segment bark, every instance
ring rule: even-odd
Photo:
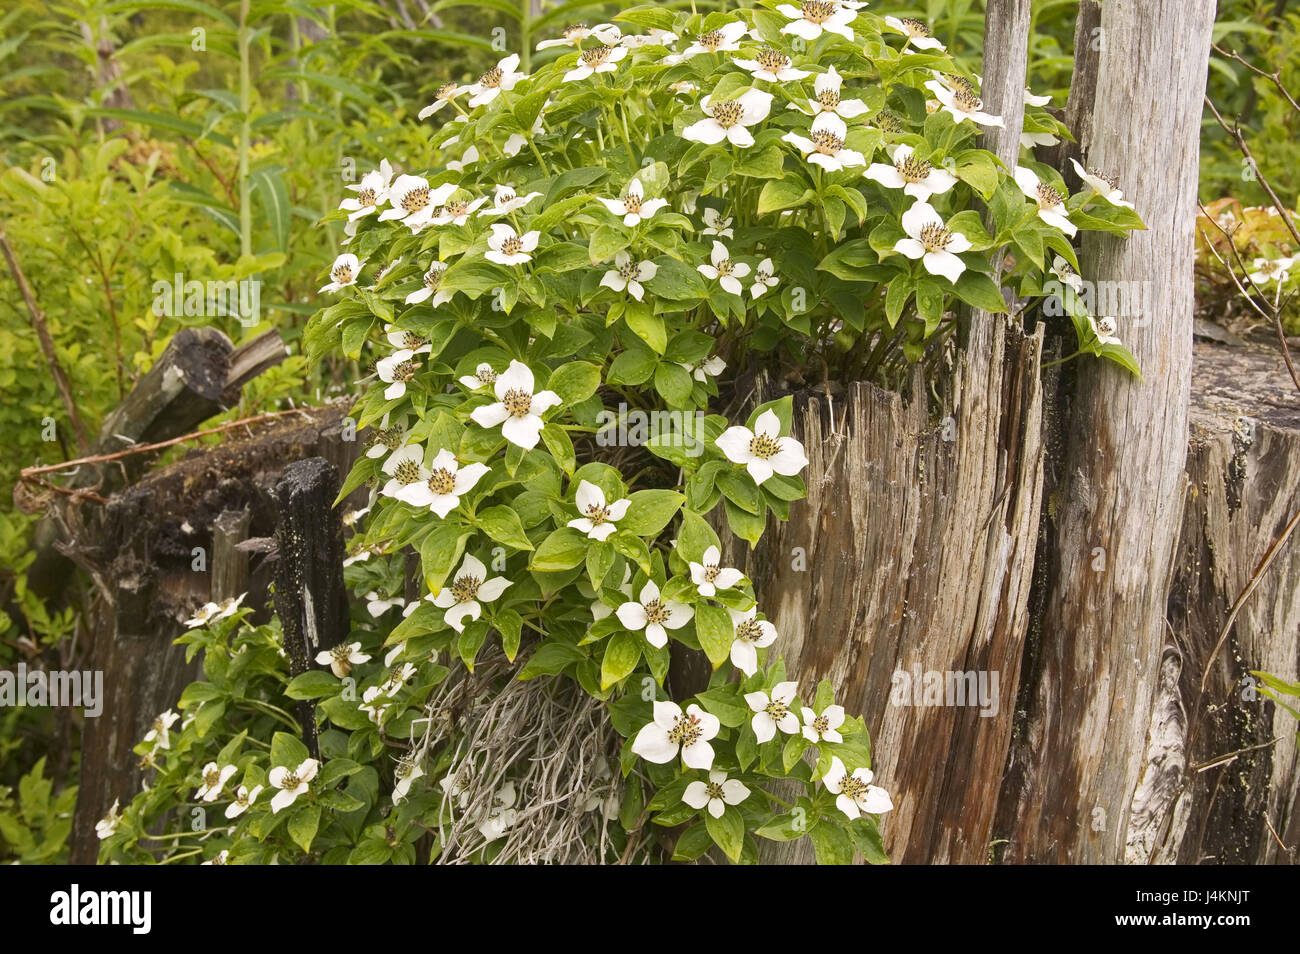
[[[1098,71],[1091,125],[1082,132],[1089,165],[1124,173],[1124,184],[1150,229],[1125,239],[1088,233],[1082,242],[1082,274],[1093,281],[1135,281],[1143,284],[1142,321],[1120,319],[1120,332],[1145,372],[1141,383],[1117,367],[1093,360],[1081,365],[1066,422],[1064,485],[1053,501],[1046,603],[1026,725],[1012,756],[1001,811],[1007,861],[1110,864],[1124,860],[1132,812],[1159,685],[1166,639],[1165,606],[1186,478],[1187,412],[1191,371],[1193,230],[1200,117],[1214,8],[1212,0],[1136,0],[1102,6]]]

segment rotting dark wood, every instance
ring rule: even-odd
[[[102,717],[87,721],[83,731],[81,779],[70,844],[72,863],[94,864],[99,846],[93,827],[117,797],[124,803],[140,790],[143,775],[131,750],[160,712],[174,707],[182,689],[197,676],[195,667],[184,665],[184,649],[172,643],[184,630],[182,623],[210,598],[210,574],[192,570],[194,546],[213,552],[213,526],[224,512],[249,509],[249,536],[271,536],[276,528],[276,510],[270,494],[285,466],[308,457],[328,457],[338,468],[348,467],[359,451],[356,440],[344,440],[346,406],[334,404],[267,422],[220,444],[201,448],[111,497],[85,556],[114,600],[104,600],[96,619],[91,667],[104,672],[106,704]],[[253,570],[247,602],[265,620],[264,591],[256,585],[260,572]]]
[[[211,568],[210,601],[217,602],[236,597],[246,592],[249,575],[249,554],[237,546],[247,538],[251,519],[251,511],[245,507],[237,510],[224,510],[213,522],[213,538]]]
[[[276,535],[278,554],[275,571],[275,608],[281,624],[292,676],[299,675],[314,667],[316,655],[341,643],[349,629],[347,592],[343,580],[344,549],[341,514],[332,506],[341,486],[338,469],[322,457],[314,457],[289,464],[275,486],[273,496],[277,509]],[[314,757],[320,757],[313,703],[304,699],[297,707],[305,743]]]

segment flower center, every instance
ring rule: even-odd
[[[377,194],[375,190],[371,188],[364,188],[358,191],[356,198],[358,204],[364,207],[371,207],[375,205],[377,200]]]
[[[914,153],[909,155],[895,163],[895,167],[901,176],[910,183],[917,183],[924,182],[928,177],[932,169],[931,163],[917,158]]]
[[[293,773],[286,775],[282,782],[282,789],[284,790],[291,791],[299,787],[301,781],[297,775]]]
[[[586,23],[578,23],[566,27],[562,32],[562,37],[568,41],[572,41],[584,38],[587,34],[588,28]]]
[[[953,92],[954,103],[959,109],[965,112],[972,113],[980,110],[982,106],[982,101],[976,94],[970,83],[960,78]]]
[[[685,747],[689,747],[698,741],[703,734],[698,718],[692,715],[683,714],[676,717],[673,727],[668,731],[668,738],[670,742]]]
[[[473,576],[466,575],[457,578],[451,586],[452,595],[459,604],[474,600],[483,581]]]
[[[710,781],[705,784],[706,796],[711,800],[716,799],[723,800],[724,793],[722,785],[718,783]]]
[[[769,47],[762,50],[756,55],[756,60],[763,69],[776,75],[790,65],[790,59],[777,50]]]
[[[812,23],[821,24],[828,20],[836,12],[836,4],[827,0],[805,0],[801,6],[802,18]]]
[[[1061,194],[1055,189],[1045,183],[1039,183],[1036,189],[1040,209],[1050,209],[1060,204],[1062,200]]]
[[[608,507],[592,504],[585,509],[584,514],[594,526],[598,526],[606,522],[609,518],[610,512]]]
[[[431,492],[438,495],[449,495],[453,493],[455,486],[455,479],[454,474],[443,468],[438,468],[433,471],[427,483]]]
[[[495,382],[497,375],[491,368],[486,365],[476,369],[475,376],[482,384],[491,384]]]
[[[458,218],[465,215],[468,212],[469,204],[466,200],[448,203],[445,208],[446,214],[453,218]]]
[[[735,632],[736,639],[745,642],[756,642],[762,637],[762,630],[756,620],[745,620],[737,625]]]
[[[447,83],[438,88],[435,94],[435,99],[440,100],[450,100],[457,89],[456,83]]]
[[[737,100],[717,105],[713,111],[713,119],[724,128],[730,128],[739,123],[743,115],[744,109],[743,105]]]
[[[911,18],[904,18],[900,21],[906,29],[907,34],[913,38],[923,38],[928,37],[932,34],[927,24],[917,19]]]
[[[1113,335],[1116,329],[1116,324],[1112,318],[1103,318],[1098,321],[1098,328],[1102,335],[1109,336]]]
[[[515,192],[506,190],[499,193],[496,200],[497,207],[503,207],[508,205],[516,200],[517,196]]]
[[[868,789],[868,785],[852,775],[846,774],[841,781],[841,792],[856,802],[865,796]]]
[[[636,279],[639,273],[639,263],[629,260],[627,263],[619,267],[618,272],[621,278],[627,281],[631,281]]]
[[[820,93],[817,98],[819,105],[826,111],[834,111],[840,105],[841,99],[839,91],[835,89],[827,89]]]
[[[351,656],[351,648],[349,644],[341,644],[334,647],[330,650],[331,657],[337,661],[345,661]]]
[[[751,440],[749,447],[751,454],[758,458],[766,460],[775,455],[780,450],[780,441],[764,433],[755,435]]]
[[[774,721],[779,722],[789,714],[787,702],[779,699],[773,699],[765,706],[763,711],[769,715]]]
[[[929,222],[920,229],[919,240],[927,252],[944,251],[952,240],[952,233],[943,224],[936,222]]]
[[[220,771],[215,769],[204,774],[204,783],[209,787],[213,787],[218,784],[220,777]]]
[[[420,468],[418,464],[413,461],[408,460],[404,460],[396,467],[393,475],[398,482],[404,486],[419,482],[420,478]]]
[[[334,267],[331,272],[331,278],[338,284],[343,285],[351,283],[353,279],[353,270],[351,266],[346,264],[339,264]]]
[[[669,617],[668,609],[664,606],[660,600],[654,600],[643,605],[646,614],[648,623],[664,624],[668,621]]]
[[[705,581],[711,583],[715,582],[719,575],[721,567],[717,565],[706,564],[704,571],[704,577]]]
[[[530,413],[532,396],[529,392],[518,389],[512,389],[507,391],[501,401],[508,412],[514,417],[525,417]]]
[[[900,118],[888,111],[882,111],[876,118],[876,124],[881,131],[887,133],[898,133],[903,131],[903,124]]]
[[[395,776],[399,779],[404,779],[410,776],[414,770],[414,765],[402,759],[395,768]]]
[[[579,58],[582,64],[590,68],[596,68],[606,63],[613,51],[611,47],[605,46],[582,51]]]
[[[756,270],[755,277],[756,282],[760,283],[767,284],[773,279],[773,273],[761,267]]]
[[[436,263],[430,267],[423,277],[424,285],[431,290],[436,290],[439,286],[446,269],[445,266]]]
[[[394,366],[392,374],[393,380],[395,382],[412,380],[418,367],[416,361],[408,360],[400,363]]]
[[[810,139],[820,154],[834,156],[844,145],[843,139],[826,130],[813,130],[810,135]]]
[[[375,428],[370,435],[369,446],[382,445],[391,450],[395,450],[401,445],[402,433],[399,428]]]
[[[248,793],[242,789],[236,793],[236,802],[242,806],[247,806],[249,803]]]
[[[1092,176],[1104,182],[1112,191],[1118,187],[1118,179],[1107,175],[1095,169],[1090,169],[1089,172]]]
[[[724,34],[720,31],[715,30],[705,34],[700,34],[697,39],[700,45],[710,51],[715,51],[722,45],[725,40]]]
[[[726,259],[714,264],[720,278],[728,276],[734,271],[734,264],[728,259]]]
[[[430,200],[429,188],[422,186],[407,191],[402,197],[400,202],[401,208],[410,214],[426,207]]]
[[[510,236],[503,240],[500,251],[505,255],[512,256],[521,252],[522,248],[522,243],[519,237],[515,236]]]
[[[629,191],[623,198],[623,203],[627,213],[634,214],[639,214],[643,203],[643,197]]]
[[[811,724],[812,728],[820,735],[830,730],[829,719],[824,714],[815,717]]]
[[[409,331],[403,333],[402,342],[402,348],[413,351],[428,344],[429,341],[416,333]]]
[[[479,85],[487,89],[491,89],[499,87],[504,75],[502,69],[498,66],[491,69],[483,74],[479,80]]]

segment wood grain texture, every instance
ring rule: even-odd
[[[1054,507],[1049,586],[1039,659],[1024,735],[1014,749],[1004,799],[1005,860],[1017,862],[1114,863],[1124,860],[1135,790],[1145,770],[1147,738],[1162,671],[1168,579],[1182,516],[1192,344],[1193,242],[1200,120],[1214,0],[1109,0],[1101,7],[1099,63],[1091,125],[1082,132],[1088,166],[1117,173],[1150,229],[1125,239],[1086,233],[1080,262],[1085,280],[1142,282],[1141,320],[1120,317],[1118,330],[1144,369],[1142,382],[1104,361],[1081,364],[1068,416],[1063,489]]]

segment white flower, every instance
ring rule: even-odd
[[[374,686],[365,690],[362,697],[362,703],[359,708],[367,713],[369,719],[377,725],[381,724],[385,713],[390,707],[391,703],[382,703],[377,701],[382,697],[387,699],[387,695],[382,687]]]
[[[376,362],[376,370],[380,380],[390,385],[384,392],[385,400],[395,400],[405,395],[408,382],[412,380],[419,367],[419,363],[414,358],[414,352],[403,348],[388,357]]]
[[[901,144],[894,147],[892,154],[893,164],[872,163],[863,175],[890,189],[902,189],[905,194],[927,202],[932,195],[946,193],[956,184],[956,178],[947,171],[933,167],[930,163],[915,156],[913,147]]]
[[[441,448],[430,466],[423,482],[407,489],[399,498],[417,507],[427,507],[440,518],[444,518],[459,505],[460,497],[469,492],[490,469],[484,464],[475,462],[461,468],[453,452]]]
[[[1071,289],[1078,295],[1083,295],[1083,281],[1081,277],[1069,264],[1065,259],[1057,255],[1050,270],[1061,284]]]
[[[307,792],[309,788],[309,782],[316,776],[319,766],[318,760],[307,758],[294,770],[279,765],[270,770],[268,780],[271,785],[280,790],[273,798],[271,804],[273,815],[292,804],[298,796]]]
[[[1258,285],[1273,283],[1284,284],[1289,276],[1290,271],[1296,263],[1300,256],[1294,257],[1283,257],[1275,259],[1255,258],[1252,264],[1254,271],[1249,274],[1250,280]]]
[[[247,595],[246,593],[235,598],[223,600],[221,603],[211,602],[204,604],[195,616],[185,621],[185,625],[189,628],[194,628],[206,625],[211,622],[231,616],[236,612]]]
[[[744,699],[754,713],[750,724],[760,744],[769,741],[775,736],[777,729],[786,734],[794,734],[799,732],[800,726],[798,718],[790,709],[798,689],[797,683],[793,681],[778,683],[769,693],[760,691],[745,694]]]
[[[709,741],[717,735],[720,729],[718,717],[703,711],[697,704],[688,705],[685,714],[677,704],[667,701],[655,701],[653,721],[645,725],[638,733],[632,745],[632,751],[648,761],[657,764],[664,764],[673,760],[680,750],[684,764],[690,768],[708,770],[712,768],[714,753]]]
[[[520,60],[518,54],[511,54],[500,60],[497,65],[480,76],[477,82],[467,88],[473,95],[469,102],[470,106],[475,107],[489,103],[503,91],[511,91],[519,81],[525,78],[526,74],[516,71]]]
[[[704,235],[713,235],[721,237],[734,237],[734,230],[732,226],[734,218],[729,216],[725,217],[716,209],[711,207],[706,207],[703,213],[703,218],[705,226],[700,233]]]
[[[461,384],[472,391],[494,384],[497,376],[490,364],[484,362],[477,365],[474,375],[463,375],[458,379]]]
[[[449,170],[458,172],[462,172],[469,166],[477,162],[481,158],[478,149],[472,145],[465,150],[459,160],[448,161],[446,165]],[[527,142],[524,139],[520,145]],[[511,140],[507,140],[507,145],[510,141]]]
[[[775,9],[792,22],[782,27],[781,32],[795,35],[807,41],[817,40],[824,32],[833,33],[851,41],[855,38],[854,32],[849,25],[857,18],[857,11],[846,8],[835,0],[806,0],[797,8],[790,4],[781,4]]]
[[[360,652],[361,642],[339,643],[331,649],[318,653],[314,659],[318,665],[328,665],[335,676],[341,679],[347,677],[353,666],[369,661],[370,655]],[[377,617],[391,607],[404,605],[405,601],[401,597],[388,600],[370,599],[378,595],[372,592],[367,594],[367,608],[373,617]]]
[[[259,785],[250,790],[245,785],[240,785],[235,794],[235,799],[226,809],[224,814],[227,819],[233,819],[244,813],[254,802],[265,786]]]
[[[659,587],[651,580],[645,583],[637,599],[625,603],[617,608],[616,614],[621,624],[630,631],[644,631],[647,642],[655,648],[663,648],[668,642],[667,630],[676,630],[686,625],[694,617],[693,607],[678,601],[662,601]]]
[[[571,25],[563,30],[560,38],[542,41],[536,45],[535,49],[539,51],[550,48],[562,46],[580,47],[581,41],[592,35],[608,46],[619,41],[620,31],[618,27],[607,23],[602,23],[592,27],[582,24]]]
[[[381,221],[400,220],[416,232],[431,221],[435,208],[443,204],[459,187],[453,183],[447,183],[432,189],[423,177],[402,175],[395,180],[389,191],[391,207],[378,215]]]
[[[963,234],[948,229],[937,211],[926,202],[918,200],[902,215],[902,227],[908,237],[898,240],[893,249],[911,259],[920,259],[926,271],[935,275],[940,275],[955,283],[967,267],[957,254],[969,250],[972,244]]]
[[[945,46],[932,36],[929,26],[920,20],[909,18],[900,19],[893,16],[885,16],[884,20],[885,24],[892,29],[907,36],[903,49],[910,44],[918,49],[927,49],[946,50]]]
[[[728,608],[735,636],[730,652],[730,660],[746,677],[754,675],[758,667],[757,649],[769,647],[776,639],[778,634],[773,624],[766,620],[757,620],[757,606],[743,612]]]
[[[484,196],[471,200],[464,200],[448,201],[432,219],[432,224],[437,225],[454,224],[458,226],[466,225],[471,215],[488,200]]]
[[[620,46],[601,46],[584,50],[579,54],[577,66],[563,74],[562,82],[571,82],[586,79],[597,73],[615,72],[616,64],[628,54],[627,48]]]
[[[838,795],[836,805],[849,819],[857,819],[863,811],[872,814],[883,814],[893,809],[893,803],[885,789],[871,784],[874,775],[869,769],[859,768],[849,774],[839,756],[832,756],[830,768],[822,780],[828,791]]]
[[[1048,105],[1051,101],[1052,97],[1049,95],[1036,95],[1026,86],[1024,97],[1026,103],[1035,106],[1040,107]]]
[[[727,248],[722,243],[714,240],[710,264],[697,266],[697,270],[707,278],[717,280],[724,290],[734,295],[741,295],[743,287],[739,279],[750,275],[750,266],[742,262],[731,262]]]
[[[213,802],[220,796],[225,784],[238,769],[233,765],[220,766],[215,762],[209,762],[203,768],[201,773],[203,784],[195,793],[195,799],[207,802]]]
[[[527,366],[516,360],[512,360],[508,369],[497,377],[493,385],[496,402],[476,409],[471,413],[471,418],[482,427],[491,428],[501,425],[502,435],[509,441],[529,451],[537,445],[543,425],[541,414],[562,402],[554,391],[546,390],[534,393],[535,382],[533,374]]]
[[[443,587],[436,596],[427,597],[435,606],[446,610],[445,621],[458,632],[463,632],[465,617],[478,621],[482,612],[480,601],[493,602],[513,583],[502,577],[488,578],[485,565],[472,555],[466,554],[451,583]]]
[[[786,82],[800,80],[812,74],[808,71],[793,68],[789,57],[774,48],[766,47],[759,52],[754,60],[732,58],[735,64],[748,71],[757,79],[773,82]]]
[[[178,714],[169,709],[164,712],[157,717],[144,737],[143,741],[147,743],[154,742],[154,749],[168,749],[170,745],[169,729],[179,718]]]
[[[711,377],[715,377],[725,370],[726,362],[718,356],[712,356],[704,361],[695,364],[678,362],[679,366],[691,374],[694,380],[704,383]]]
[[[454,292],[440,289],[440,285],[447,268],[445,264],[433,260],[423,277],[423,287],[409,294],[405,300],[405,304],[416,304],[421,303],[433,296],[433,307],[437,307],[454,297]]]
[[[353,222],[376,211],[379,206],[387,201],[389,185],[392,177],[392,169],[387,159],[382,159],[379,168],[366,174],[358,184],[346,186],[355,192],[356,196],[345,198],[340,204],[340,209],[349,211],[348,221]]]
[[[750,33],[748,26],[744,22],[734,21],[726,24],[721,27],[706,34],[701,34],[679,54],[667,56],[664,60],[664,64],[673,65],[702,53],[734,52],[740,49],[740,40]]]
[[[999,117],[982,111],[982,101],[969,83],[959,83],[956,89],[951,89],[938,80],[929,80],[924,85],[936,96],[943,110],[947,111],[957,123],[967,119],[979,125],[1003,127],[1005,122]]]
[[[436,91],[434,101],[419,111],[418,119],[423,120],[436,113],[462,93],[467,92],[470,87],[460,86],[452,81],[443,85]]]
[[[501,837],[517,822],[519,812],[513,807],[518,799],[514,782],[508,781],[493,796],[487,819],[478,825],[478,831],[489,843]]]
[[[478,216],[491,216],[509,214],[525,207],[542,193],[534,191],[524,196],[519,196],[512,187],[504,185],[496,185],[492,205],[479,212]]]
[[[627,191],[622,199],[598,199],[612,213],[623,218],[624,224],[630,227],[638,225],[642,221],[650,218],[658,211],[668,205],[666,199],[658,198],[646,200],[644,196],[644,189],[638,178],[634,178],[628,184]]]
[[[793,144],[805,157],[807,161],[833,172],[864,165],[866,161],[862,152],[845,148],[845,139],[848,127],[836,113],[823,111],[814,118],[808,138],[793,132],[782,135],[782,140]]]
[[[113,836],[120,824],[122,817],[118,810],[120,799],[116,799],[107,814],[95,824],[95,831],[98,839],[103,840]]]
[[[1087,170],[1071,157],[1070,161],[1080,179],[1090,187],[1100,197],[1113,206],[1134,209],[1133,204],[1123,199],[1123,192],[1117,188],[1117,184],[1115,180],[1095,171]]]
[[[691,580],[696,585],[698,593],[704,597],[714,597],[719,589],[730,589],[745,578],[739,570],[720,566],[721,556],[719,548],[712,545],[707,548],[702,556],[702,562],[688,561]]]
[[[1068,218],[1068,213],[1065,206],[1065,197],[1053,187],[1041,181],[1033,171],[1025,167],[1017,166],[1014,172],[1015,181],[1025,195],[1037,204],[1039,217],[1045,222],[1072,237],[1077,233],[1077,228]]]
[[[626,291],[638,301],[643,300],[644,292],[643,284],[656,276],[658,267],[654,262],[647,260],[635,262],[626,251],[619,251],[615,257],[615,268],[605,272],[599,284],[616,292]]]
[[[378,687],[381,693],[391,696],[403,688],[408,681],[418,672],[418,668],[409,661],[398,666],[392,666],[388,676],[384,682]],[[436,660],[436,649],[433,654]],[[401,644],[396,647],[400,650]]]
[[[811,743],[816,744],[823,742],[839,743],[843,741],[843,735],[838,731],[845,721],[846,715],[842,705],[828,705],[820,715],[807,706],[802,707],[803,726],[802,734]]]
[[[784,476],[795,476],[808,464],[803,445],[792,437],[780,435],[781,424],[775,412],[768,408],[757,417],[753,431],[743,426],[731,426],[716,439],[716,445],[732,462],[744,465],[756,484],[761,484],[775,473]]]
[[[320,293],[338,291],[345,287],[356,283],[362,265],[354,254],[345,253],[338,256],[332,264],[330,274],[331,281],[319,289]]]
[[[869,107],[860,99],[841,99],[841,90],[843,79],[834,66],[830,66],[826,73],[818,75],[814,81],[815,98],[806,100],[810,113],[831,112],[843,118],[853,118],[869,111]],[[790,108],[801,109],[797,104],[791,103]]]
[[[598,486],[582,479],[575,495],[575,504],[582,517],[568,521],[567,525],[584,533],[590,538],[603,542],[616,531],[615,521],[622,519],[631,503],[626,498],[607,503],[603,492]]]
[[[518,265],[531,261],[530,253],[536,249],[541,234],[537,231],[530,231],[520,235],[509,225],[498,223],[491,225],[491,234],[488,240],[489,249],[484,256],[489,260],[502,265]]]
[[[1058,137],[1050,133],[1042,132],[1022,132],[1020,136],[1020,144],[1022,148],[1031,150],[1040,146],[1049,146],[1054,145],[1059,141]]]
[[[638,49],[649,46],[667,46],[675,42],[680,38],[675,33],[657,28],[651,28],[647,34],[623,36],[619,42],[630,49]]]
[[[706,808],[712,817],[719,818],[724,814],[726,806],[739,804],[749,797],[750,791],[744,784],[737,780],[730,780],[725,771],[709,771],[709,781],[692,781],[684,791],[682,799],[684,803],[697,810]]]
[[[1088,318],[1091,331],[1098,339],[1099,344],[1103,345],[1110,344],[1122,344],[1121,340],[1116,333],[1116,322],[1114,318],[1106,317],[1095,319],[1090,315]]]
[[[412,783],[425,774],[417,759],[413,757],[407,757],[399,760],[394,772],[396,781],[392,797],[394,802],[398,802],[406,798]]]
[[[689,140],[712,144],[722,143],[725,139],[737,147],[747,148],[755,143],[754,138],[747,128],[761,122],[769,115],[772,99],[772,94],[757,90],[749,90],[736,99],[714,105],[707,97],[699,104],[707,117],[683,129],[682,136]]]
[[[383,473],[387,474],[390,478],[381,489],[380,494],[400,500],[407,500],[408,494],[415,491],[429,479],[429,471],[423,466],[424,448],[417,444],[404,446],[391,454],[382,466]]]
[[[386,338],[392,346],[398,349],[405,349],[410,351],[414,354],[429,353],[431,349],[431,342],[423,336],[410,330],[402,329],[390,324],[385,324],[385,331]]]
[[[695,83],[688,81],[679,81],[670,84],[669,88],[675,93],[679,95],[688,96],[698,92],[699,87]]]

